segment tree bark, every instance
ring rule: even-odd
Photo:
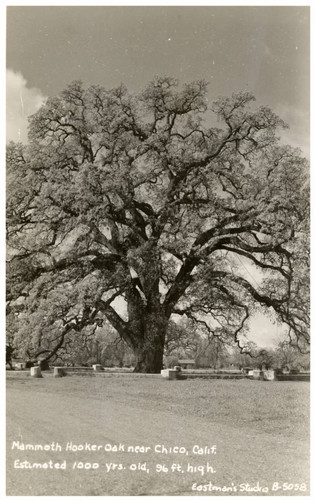
[[[160,373],[163,367],[163,358],[166,329],[166,323],[163,317],[154,313],[149,315],[144,315],[142,323],[142,335],[137,337],[137,342],[134,348],[134,352],[136,359],[136,364],[134,372],[145,373]]]
[[[143,336],[138,342],[134,349],[134,353],[136,358],[136,365],[134,371],[138,373],[161,373],[163,366],[163,359],[165,336],[165,328],[162,329],[158,326],[159,322],[157,317],[156,327],[152,329],[152,324],[144,327]]]
[[[160,270],[161,265],[159,252],[154,241],[144,247],[141,257],[138,261],[134,261],[133,266],[138,275],[137,280],[133,279],[132,283],[129,289],[125,294],[128,306],[128,330],[136,360],[135,372],[150,373],[160,373],[163,367],[163,358],[164,348],[168,319],[166,314],[165,307],[161,304],[161,300],[159,288]]]

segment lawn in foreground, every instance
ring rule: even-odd
[[[68,376],[59,380],[45,373],[43,380],[22,376],[7,379],[7,495],[221,495],[302,495],[309,494],[309,382],[265,382],[246,380],[197,380],[167,381],[159,378],[112,377],[108,378]],[[26,461],[41,463],[66,465],[66,469],[26,469],[13,467]],[[22,444],[47,445],[47,450],[21,450]],[[73,469],[80,464],[93,464],[90,469]],[[54,452],[51,443],[61,446]],[[301,491],[294,491],[298,484]]]

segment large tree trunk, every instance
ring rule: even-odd
[[[138,320],[134,319],[131,323],[133,324],[133,349],[136,359],[135,372],[150,373],[160,373],[163,367],[163,357],[165,340],[167,325],[167,321],[161,308],[158,306],[157,308],[147,309],[137,314]]]
[[[163,367],[163,359],[165,336],[165,328],[161,329],[159,327],[160,322],[157,320],[156,328],[151,328],[150,326],[144,327],[143,336],[139,341],[138,345],[134,349],[134,353],[136,357],[136,365],[134,370],[135,372],[150,373],[160,373]]]
[[[168,317],[165,307],[161,304],[161,300],[159,286],[161,267],[159,252],[154,241],[143,246],[142,251],[133,257],[129,255],[130,263],[130,267],[137,273],[137,277],[130,276],[129,285],[125,290],[124,297],[127,303],[128,321],[122,320],[111,305],[105,306],[104,302],[102,308],[107,318],[119,333],[121,337],[132,349],[136,358],[136,365],[134,371],[142,373],[160,373],[163,367],[163,358],[165,339],[168,321]]]

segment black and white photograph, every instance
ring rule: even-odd
[[[311,414],[310,397],[310,7],[307,3],[230,5],[210,2],[199,3],[82,4],[5,4],[2,23],[5,34],[6,97],[5,166],[6,203],[5,392],[6,407],[5,496],[65,496],[223,496],[310,497]]]

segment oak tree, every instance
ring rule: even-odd
[[[257,304],[273,310],[279,319],[287,325],[292,343],[306,345],[309,341],[307,302],[308,272],[304,249],[308,247],[308,219],[307,162],[296,149],[282,144],[277,133],[286,125],[266,106],[256,106],[254,97],[248,91],[219,98],[212,104],[208,102],[206,82],[198,81],[181,86],[172,78],[157,78],[138,95],[131,95],[123,85],[109,91],[97,85],[86,89],[78,82],[74,82],[56,97],[51,98],[29,119],[29,145],[9,144],[7,156],[8,202],[7,211],[8,237],[8,308],[17,346],[25,352],[52,358],[70,337],[107,320],[133,351],[137,360],[135,371],[158,373],[162,367],[165,338],[169,322],[179,315],[195,321],[213,335],[240,343],[240,336]]]

